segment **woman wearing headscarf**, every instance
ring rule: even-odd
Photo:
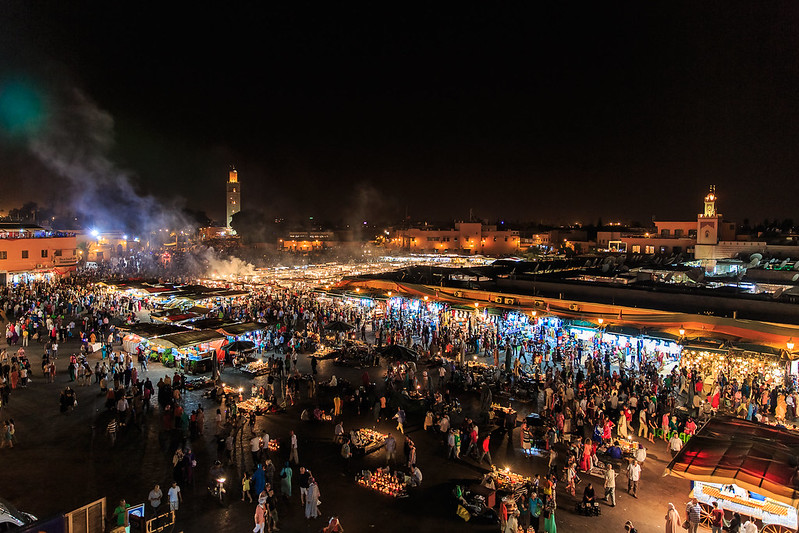
[[[305,515],[307,519],[319,517],[318,505],[320,496],[319,488],[315,480],[312,476],[309,481],[309,486],[307,492],[305,508]]]
[[[668,507],[667,515],[665,516],[666,524],[665,529],[665,533],[680,533],[682,530],[682,522],[678,512],[673,504],[669,502]]]

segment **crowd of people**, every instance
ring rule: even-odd
[[[583,475],[600,475],[605,503],[615,508],[617,475],[626,474],[629,497],[637,498],[648,447],[660,446],[675,453],[706,419],[721,411],[748,419],[787,425],[796,418],[796,391],[757,374],[737,375],[722,371],[710,376],[691,366],[677,366],[665,374],[656,359],[638,362],[634,371],[619,362],[618,349],[597,344],[591,352],[544,320],[532,324],[522,336],[517,325],[438,307],[433,311],[390,304],[384,314],[373,313],[370,306],[345,305],[307,290],[267,288],[215,304],[208,314],[229,320],[254,321],[265,325],[255,344],[271,370],[264,386],[252,388],[249,395],[282,410],[306,398],[301,420],[333,418],[341,457],[348,469],[354,443],[340,421],[343,410],[373,411],[375,421],[393,419],[402,439],[404,460],[397,461],[397,442],[391,434],[385,447],[386,462],[404,475],[410,487],[420,487],[423,479],[416,445],[405,433],[409,421],[405,406],[419,402],[423,428],[438,433],[445,458],[491,466],[498,440],[518,438],[521,449],[540,448],[548,458],[547,471],[497,507],[502,531],[515,531],[518,526],[554,532],[559,487],[578,504],[589,507],[600,499],[591,482],[578,491]],[[42,378],[53,382],[58,355],[68,358],[69,385],[59,393],[60,412],[69,414],[79,403],[75,387],[95,387],[106,397],[106,433],[110,447],[127,431],[139,431],[156,404],[162,431],[172,437],[174,483],[168,491],[169,509],[177,511],[182,497],[180,485],[193,484],[198,464],[190,444],[204,433],[206,421],[204,405],[186,405],[184,375],[176,371],[152,384],[144,354],[122,352],[118,324],[135,322],[139,314],[155,308],[152,300],[121,294],[82,276],[4,287],[0,293],[0,313],[6,321],[6,347],[0,351],[0,406],[8,406],[17,388],[25,388],[32,371],[28,353],[42,352]],[[255,531],[277,531],[280,502],[293,498],[293,485],[297,484],[306,519],[319,518],[320,490],[310,470],[300,465],[296,435],[292,433],[280,457],[269,451],[270,436],[257,427],[255,414],[239,412],[235,395],[226,394],[217,383],[211,398],[219,403],[214,420],[219,460],[210,470],[231,468],[236,438],[249,430],[251,468],[241,473],[241,499],[255,504]],[[415,349],[421,359],[388,364],[384,384],[375,386],[365,371],[362,384],[317,383],[314,363],[310,376],[299,373],[298,355],[316,350],[325,334],[325,326],[337,320],[354,325],[351,337],[371,338],[377,346],[396,344]],[[541,430],[523,424],[515,438],[516,424],[489,417],[493,396],[513,391],[522,382],[530,384],[533,409],[544,422]],[[474,417],[463,411],[459,397],[469,391],[480,391],[480,409]],[[16,443],[14,420],[3,421],[0,445],[12,448]],[[157,484],[148,497],[153,513],[159,509],[163,496]],[[666,521],[681,524],[676,507],[670,506]],[[340,522],[334,516],[324,530],[343,531]],[[66,343],[79,349],[63,354]],[[320,397],[318,387],[331,391]]]

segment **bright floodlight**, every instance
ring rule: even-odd
[[[97,237],[99,236],[99,231],[95,229],[92,229],[90,232],[92,236],[96,238]]]

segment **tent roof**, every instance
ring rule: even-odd
[[[217,340],[225,339],[223,335],[213,330],[187,330],[180,332],[162,336],[152,340],[153,343],[169,348],[181,348]]]
[[[215,329],[220,333],[230,336],[236,336],[251,332],[264,330],[268,325],[255,322],[246,322],[244,323],[227,324]]]
[[[694,435],[668,465],[664,474],[691,480],[724,484],[733,483],[743,488],[795,507],[799,505],[799,477],[797,473],[799,466],[799,434],[764,424],[724,416],[713,418]]]
[[[138,323],[140,324],[126,325],[119,326],[119,329],[145,338],[153,338],[165,335],[187,331],[186,328],[171,324],[161,323]]]
[[[238,323],[234,321],[210,317],[212,318],[204,318],[196,320],[186,324],[188,326],[194,329],[208,329],[217,330],[225,326],[229,326]]]

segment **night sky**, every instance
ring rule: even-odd
[[[199,10],[196,3],[171,13],[155,3],[0,2],[0,91],[23,84],[42,98],[40,128],[46,128],[49,114],[74,88],[113,118],[114,143],[108,158],[128,172],[137,190],[174,205],[176,198],[221,220],[224,213],[224,184],[231,162],[239,169],[244,209],[255,205],[270,215],[382,221],[401,218],[407,210],[412,219],[444,220],[467,217],[471,207],[479,218],[558,222],[695,218],[708,185],[716,183],[720,210],[732,220],[794,217],[799,183],[799,4],[788,2],[637,3],[624,6],[556,7],[535,3],[455,5],[439,10],[412,4],[317,5],[293,3],[234,12],[222,8]],[[2,209],[32,198],[45,203],[61,198],[62,181],[32,153],[25,133],[0,132],[0,175],[3,181]]]

